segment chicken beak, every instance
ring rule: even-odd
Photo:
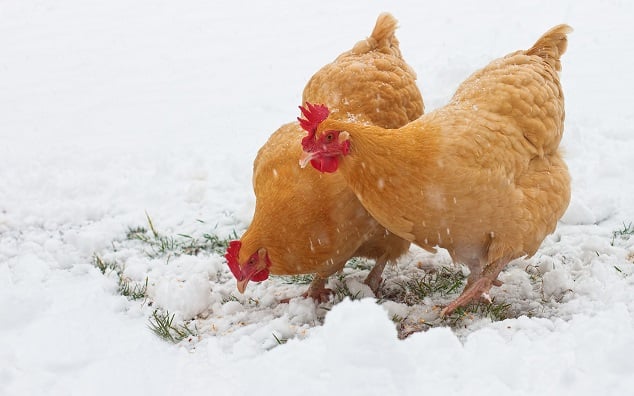
[[[308,163],[317,156],[317,153],[309,152],[303,152],[300,158],[299,163],[299,164],[301,168],[305,168]]]
[[[243,294],[249,282],[249,278],[246,278],[242,280],[237,282],[237,288],[240,293]]]

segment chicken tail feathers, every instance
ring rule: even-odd
[[[567,34],[572,32],[573,30],[569,25],[561,24],[552,28],[539,38],[535,44],[531,48],[526,51],[526,55],[536,55],[541,57],[557,71],[561,71],[561,65],[560,58],[565,52],[567,48]]]
[[[395,17],[389,13],[385,12],[379,15],[375,26],[371,34],[370,38],[374,40],[380,44],[386,42],[391,42],[395,37],[395,31],[398,26],[398,23]]]
[[[354,54],[366,53],[371,51],[378,50],[382,52],[391,53],[397,56],[401,56],[399,45],[399,42],[395,35],[395,31],[398,26],[398,21],[390,13],[384,12],[379,15],[374,28],[371,34],[367,39],[359,41],[353,48],[351,52]]]

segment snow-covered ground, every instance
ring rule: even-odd
[[[634,236],[612,234],[634,221],[634,114],[631,95],[634,89],[634,3],[623,1],[530,1],[512,5],[491,0],[443,2],[400,1],[398,5],[363,1],[199,2],[109,0],[105,2],[20,0],[0,3],[0,395],[211,394],[215,395],[302,394],[392,395],[445,394],[561,395],[630,394],[634,386]],[[317,307],[309,300],[295,299],[280,305],[278,299],[298,295],[307,287],[276,278],[250,287],[240,296],[221,256],[204,250],[198,255],[161,254],[128,235],[130,228],[148,227],[146,212],[158,232],[182,241],[181,233],[203,241],[205,232],[225,238],[246,228],[252,215],[251,166],[256,151],[279,125],[295,119],[303,86],[313,72],[370,33],[379,12],[391,11],[400,22],[398,33],[404,57],[417,72],[428,111],[444,104],[464,77],[498,56],[529,46],[547,29],[564,21],[575,28],[562,63],[567,115],[563,145],[573,179],[573,201],[561,223],[533,258],[514,262],[500,275],[505,284],[491,295],[508,306],[506,321],[475,313],[452,323],[438,319],[437,305],[447,303],[453,296],[435,295],[414,306],[369,298]],[[445,254],[435,256],[415,250],[385,273],[386,289],[427,269],[451,265]],[[147,328],[153,311],[174,313],[176,323],[186,325],[195,333],[177,344],[162,341]],[[119,264],[122,276],[136,286],[148,281],[147,299],[131,300],[119,294],[116,271],[99,271],[93,257]],[[363,265],[346,268],[341,281],[354,292],[366,293],[358,282],[367,272]],[[397,337],[402,328],[428,329],[401,340]]]

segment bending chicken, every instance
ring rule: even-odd
[[[561,68],[560,57],[567,48],[567,34],[573,30],[567,25],[559,25],[548,31],[529,50],[516,52],[494,61],[468,78],[458,89],[449,104],[397,130],[341,121],[328,116],[328,107],[308,105],[303,111],[302,124],[309,134],[302,142],[305,153],[300,164],[310,163],[319,170],[341,174],[364,206],[379,223],[395,234],[430,251],[437,246],[447,249],[454,261],[467,264],[471,272],[463,293],[443,310],[443,316],[481,296],[487,298],[492,285],[500,285],[498,274],[513,259],[534,254],[545,237],[553,231],[568,205],[570,197],[570,176],[558,148],[563,132],[564,102],[558,74]]]
[[[317,274],[305,295],[318,300],[327,299],[330,291],[324,287],[328,277],[341,269],[350,258],[358,256],[375,259],[376,263],[365,281],[375,293],[380,285],[383,268],[388,261],[394,260],[407,251],[410,244],[379,225],[360,204],[342,176],[337,174],[323,175],[313,171],[299,169],[297,159],[301,153],[300,142],[304,134],[298,122],[283,125],[259,151],[254,163],[253,185],[256,198],[255,213],[251,224],[239,241],[231,242],[226,255],[229,267],[236,278],[238,290],[243,293],[249,281],[263,281],[271,274]],[[419,117],[423,111],[422,97],[417,87],[415,74],[402,58],[394,32],[398,22],[389,14],[381,14],[369,38],[356,44],[352,50],[342,54],[332,63],[325,66],[312,77],[304,91],[303,100],[327,103],[332,109],[333,117],[340,119],[353,119],[387,128],[395,128]]]

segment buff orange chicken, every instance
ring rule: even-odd
[[[236,278],[239,292],[243,292],[250,281],[263,281],[271,275],[315,274],[315,278],[304,295],[320,301],[327,299],[330,292],[325,286],[329,276],[342,269],[351,257],[365,257],[377,261],[365,281],[375,293],[380,285],[382,272],[386,263],[399,257],[408,250],[410,243],[388,231],[369,215],[346,184],[345,178],[338,174],[321,174],[298,166],[297,159],[302,152],[300,142],[304,133],[297,121],[283,126],[273,134],[259,151],[254,162],[253,185],[256,198],[255,213],[250,225],[239,241],[231,242],[226,255],[229,267]],[[396,128],[418,118],[423,112],[423,101],[416,83],[416,75],[403,59],[394,33],[397,23],[392,15],[385,13],[379,16],[371,36],[357,43],[352,50],[343,53],[332,63],[321,68],[310,80],[304,90],[303,100],[327,103],[336,119],[350,119],[387,128]]]
[[[570,177],[559,147],[564,125],[564,100],[558,73],[561,69],[560,58],[567,48],[567,34],[573,30],[568,25],[559,25],[548,31],[530,49],[515,52],[494,61],[468,78],[461,84],[448,104],[400,128],[392,130],[376,126],[344,121],[329,115],[329,108],[323,105],[309,105],[302,109],[302,125],[309,134],[302,141],[304,153],[301,163],[305,166],[309,162],[318,170],[341,175],[368,212],[389,231],[430,251],[438,247],[447,249],[454,262],[466,264],[471,272],[461,295],[442,310],[444,316],[480,297],[487,298],[491,287],[501,285],[497,275],[512,259],[534,255],[546,236],[554,231],[570,200]]]

